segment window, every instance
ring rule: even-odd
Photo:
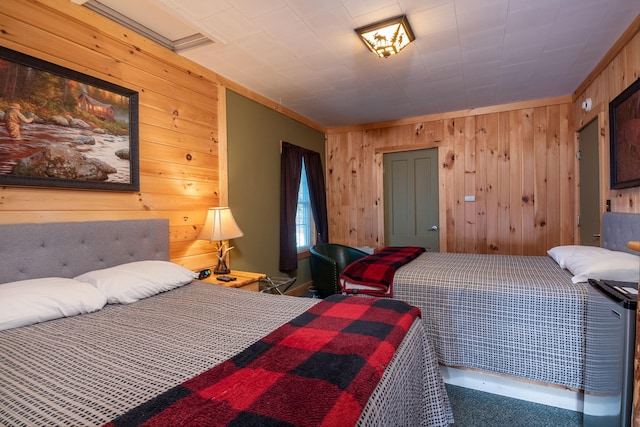
[[[309,191],[304,160],[303,159],[302,165],[300,185],[298,195],[298,199],[296,215],[296,245],[297,251],[303,251],[309,249],[315,242],[315,228],[313,222],[313,218],[310,201]]]
[[[320,154],[282,141],[281,164],[281,176],[280,183],[281,187],[280,226],[280,251],[279,270],[285,272],[295,271],[298,267],[298,259],[309,257],[309,250],[300,248],[310,248],[317,242],[327,242],[328,230],[326,203],[326,194],[324,185],[323,168]],[[305,183],[302,185],[303,197],[299,201],[300,183],[301,179]],[[298,212],[301,212],[296,222]]]

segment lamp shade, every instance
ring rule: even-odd
[[[210,208],[208,211],[204,226],[197,238],[198,240],[221,241],[237,238],[243,236],[243,233],[236,222],[229,207],[219,207],[215,208]]]

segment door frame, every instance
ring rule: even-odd
[[[385,211],[384,200],[384,180],[383,155],[389,153],[437,148],[438,160],[443,159],[445,154],[442,148],[438,146],[437,142],[432,143],[400,146],[381,147],[375,149],[374,153],[375,161],[375,183],[377,206],[377,232],[380,240],[379,244],[383,247],[385,246],[385,240],[384,215]],[[439,252],[447,252],[446,239],[447,228],[446,223],[446,214],[442,207],[445,206],[445,191],[443,191],[443,185],[444,181],[439,163],[438,168],[438,192],[439,210],[438,214],[439,228]]]
[[[385,245],[397,246],[405,244],[423,246],[429,251],[440,252],[440,231],[439,227],[440,217],[439,165],[438,150],[434,148],[408,151],[400,151],[383,154],[383,166],[384,170],[383,185],[383,208],[387,207],[387,202],[391,202],[390,209],[384,209],[384,216],[385,232],[384,237]],[[395,161],[389,157],[395,155],[400,162],[407,161],[413,165],[407,165],[407,172],[412,171],[413,184],[406,183],[413,186],[413,197],[407,195],[407,203],[410,198],[413,205],[414,226],[417,225],[418,217],[417,209],[418,198],[417,194],[418,186],[416,180],[416,160],[429,159],[428,178],[427,185],[430,196],[428,205],[424,208],[430,219],[429,223],[421,223],[426,229],[422,228],[418,231],[415,227],[411,227],[412,232],[407,231],[407,240],[401,239],[402,243],[397,240],[393,242],[386,240],[396,235],[395,231],[391,232],[394,227],[390,221],[394,216],[396,205],[391,185],[396,183],[389,173],[393,174]],[[431,178],[435,178],[436,185],[434,187]],[[436,231],[431,230],[432,226],[436,226]],[[390,170],[384,168],[385,164]]]
[[[579,134],[585,127],[593,121],[597,119],[598,133],[599,176],[599,189],[598,194],[600,210],[600,217],[606,210],[606,196],[609,184],[609,173],[610,168],[609,159],[610,155],[609,146],[609,135],[608,112],[604,103],[598,103],[590,112],[586,112],[582,117],[575,130],[574,135],[576,154],[574,158],[576,174],[575,185],[575,194],[576,199],[574,217],[574,240],[575,244],[580,244],[580,231],[578,225],[578,219],[580,212],[580,167],[577,155],[579,148]]]

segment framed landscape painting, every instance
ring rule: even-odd
[[[621,189],[640,186],[640,79],[638,79],[613,100],[609,105],[610,121],[610,155],[611,189]]]
[[[138,92],[5,48],[0,46],[0,185],[6,185],[127,191],[139,191],[138,114]]]

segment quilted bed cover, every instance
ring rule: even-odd
[[[425,253],[398,270],[394,279],[394,297],[421,308],[426,328],[441,363],[448,366],[473,368],[520,378],[582,390],[585,352],[587,283],[571,283],[572,275],[547,256],[516,256],[481,254],[440,253]]]
[[[255,293],[197,282],[129,305],[109,305],[97,312],[0,332],[0,425],[101,425],[161,393],[228,359],[314,305],[318,300]],[[440,376],[434,350],[424,332],[423,323],[418,320],[413,324],[364,409],[357,424],[364,426],[407,425],[446,426],[453,421],[443,382]],[[305,389],[307,398],[300,405],[313,405],[313,393]],[[273,398],[286,400],[285,394]]]

